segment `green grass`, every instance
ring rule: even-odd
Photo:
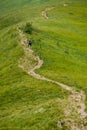
[[[80,4],[82,3],[77,3],[75,4],[73,6],[73,4],[66,8],[62,6],[60,7],[61,8],[55,9],[49,12],[49,21],[42,21],[39,23],[38,24],[38,29],[40,25],[42,29],[35,37],[35,35],[32,37],[36,39],[37,36],[37,40],[40,39],[41,43],[37,42],[33,45],[33,47],[36,51],[36,53],[40,54],[40,55],[44,60],[44,64],[42,68],[43,69],[38,70],[38,72],[52,79],[64,82],[67,84],[69,84],[75,87],[81,88],[86,90],[87,82],[86,83],[87,73],[86,69],[87,67],[87,47],[86,42],[87,44],[86,31],[86,19],[84,15],[85,12],[86,14],[86,3]],[[75,12],[74,13],[73,15],[68,14],[71,12]],[[37,47],[37,43],[41,45],[39,45]],[[77,14],[76,12],[77,9]],[[79,12],[80,9],[80,13]],[[56,13],[57,11],[57,15]]]
[[[32,35],[27,35],[27,37],[32,37],[33,41],[32,49],[34,50],[35,54],[40,56],[40,57],[44,62],[43,66],[36,72],[48,78],[64,83],[73,87],[78,90],[84,90],[85,94],[87,95],[87,45],[87,28],[86,30],[87,24],[87,4],[86,0],[80,1],[82,0],[71,0],[69,5],[66,7],[63,6],[64,2],[69,0],[52,0],[46,1],[36,0],[38,1],[30,0],[32,1],[24,0],[15,1],[7,0],[4,1],[0,0],[0,129],[11,130],[23,129],[28,130],[26,129],[33,130],[61,130],[57,125],[58,120],[65,120],[64,110],[67,105],[67,99],[70,93],[60,87],[48,82],[44,81],[38,80],[30,76],[20,68],[18,67],[20,58],[24,57],[24,52],[22,47],[20,43],[20,39],[19,34],[17,30],[17,26],[21,26],[26,24],[26,22],[31,22],[35,29]],[[55,6],[55,8],[47,13],[49,17],[48,21],[41,16],[41,11],[49,6]],[[62,130],[69,130],[64,124]]]
[[[50,127],[48,123],[47,126],[44,127],[45,119],[44,121],[45,117],[46,114],[47,115],[49,110],[47,107],[51,107],[51,102],[55,101],[54,106],[56,103],[56,99],[61,98],[59,99],[64,99],[67,94],[69,93],[59,87],[50,83],[44,81],[44,82],[33,78],[28,75],[19,68],[18,69],[18,64],[20,57],[22,57],[24,54],[23,50],[20,44],[19,43],[19,35],[16,29],[11,27],[11,29],[6,29],[1,31],[3,32],[1,35],[1,44],[0,49],[1,54],[0,57],[1,61],[0,68],[0,78],[1,76],[0,85],[0,128],[3,129],[19,129],[23,128],[28,129],[26,128],[30,127],[30,129],[38,129],[40,126],[39,122],[41,122],[42,127],[45,129],[45,127]],[[35,114],[34,113],[43,107],[46,107],[45,113],[45,115],[43,112]],[[57,119],[55,119],[56,114],[55,116],[54,114],[54,119],[52,116],[51,118],[50,111],[48,117],[45,121],[49,120],[49,124],[50,123],[52,118],[57,122]],[[53,112],[55,112],[53,105],[52,108]],[[42,117],[43,114],[43,117],[41,121],[40,118]],[[35,122],[35,123],[33,126],[32,124]],[[45,106],[44,105],[46,102],[46,106]],[[56,109],[57,112],[57,106],[55,109]],[[30,120],[29,122],[28,124],[28,120]]]

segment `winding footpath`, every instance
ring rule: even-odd
[[[71,113],[70,110],[72,111],[74,110],[77,114],[79,118],[82,122],[85,122],[82,124],[77,125],[79,124],[77,123],[72,119],[71,122],[66,120],[65,122],[66,122],[66,126],[67,124],[70,128],[70,130],[87,130],[87,121],[86,122],[87,113],[85,111],[85,107],[86,109],[85,103],[86,97],[84,92],[82,91],[79,92],[75,91],[76,90],[71,87],[62,83],[49,79],[43,76],[36,73],[35,70],[40,69],[43,64],[43,60],[40,59],[39,56],[35,56],[32,49],[27,46],[27,40],[23,33],[20,29],[18,29],[20,37],[22,47],[23,47],[25,53],[33,58],[33,60],[37,61],[37,66],[36,64],[33,68],[31,65],[31,67],[27,72],[28,74],[37,79],[43,80],[54,84],[63,88],[64,89],[65,89],[71,93],[69,98],[67,99],[69,103],[68,107],[67,105],[67,110],[65,110],[66,119],[68,118],[66,117],[70,117]],[[46,8],[48,9],[44,9],[46,10],[42,12],[42,16],[47,19],[48,19],[47,14],[46,16],[46,12],[54,8],[49,9],[51,8]],[[19,67],[23,69],[24,71],[25,69],[23,65],[19,65]],[[85,123],[86,125],[84,125]]]
[[[41,14],[45,19],[49,19],[49,17],[47,15],[47,11],[49,11],[55,8],[53,7],[47,7],[49,8],[45,8],[45,10],[43,10]]]

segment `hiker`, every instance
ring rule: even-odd
[[[31,38],[28,42],[28,46],[31,46],[32,45],[32,41]]]

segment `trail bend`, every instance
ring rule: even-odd
[[[55,8],[56,7],[47,7],[49,8],[45,8],[41,13],[41,14],[45,19],[49,19],[49,17],[47,15],[47,11],[49,11]]]

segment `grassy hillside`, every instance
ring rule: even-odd
[[[71,86],[79,91],[83,90],[87,96],[87,92],[87,41],[87,0],[80,1],[82,0],[42,0],[17,0],[13,1],[9,0],[3,0],[5,1],[0,0],[0,129],[11,130],[23,129],[27,130],[70,130],[70,128],[64,124],[63,124],[62,128],[58,127],[58,121],[63,120],[61,121],[65,122],[66,116],[64,112],[68,105],[68,98],[70,94],[69,92],[54,84],[44,81],[33,78],[20,68],[18,67],[19,65],[20,58],[24,57],[24,51],[20,43],[20,37],[17,28],[18,26],[22,26],[26,24],[26,22],[32,22],[33,27],[38,30],[31,35],[24,34],[29,38],[31,37],[33,41],[32,49],[34,50],[35,55],[39,55],[42,60],[43,58],[44,64],[37,72],[42,75],[46,77],[66,84]],[[47,7],[54,7],[54,9],[47,12],[48,20],[43,18],[41,15],[41,11]],[[71,117],[70,118],[75,120],[78,125],[84,122],[79,119],[77,114],[72,112]],[[69,2],[68,6],[64,6],[64,2]],[[29,59],[32,64],[36,62],[32,60],[34,59]]]

